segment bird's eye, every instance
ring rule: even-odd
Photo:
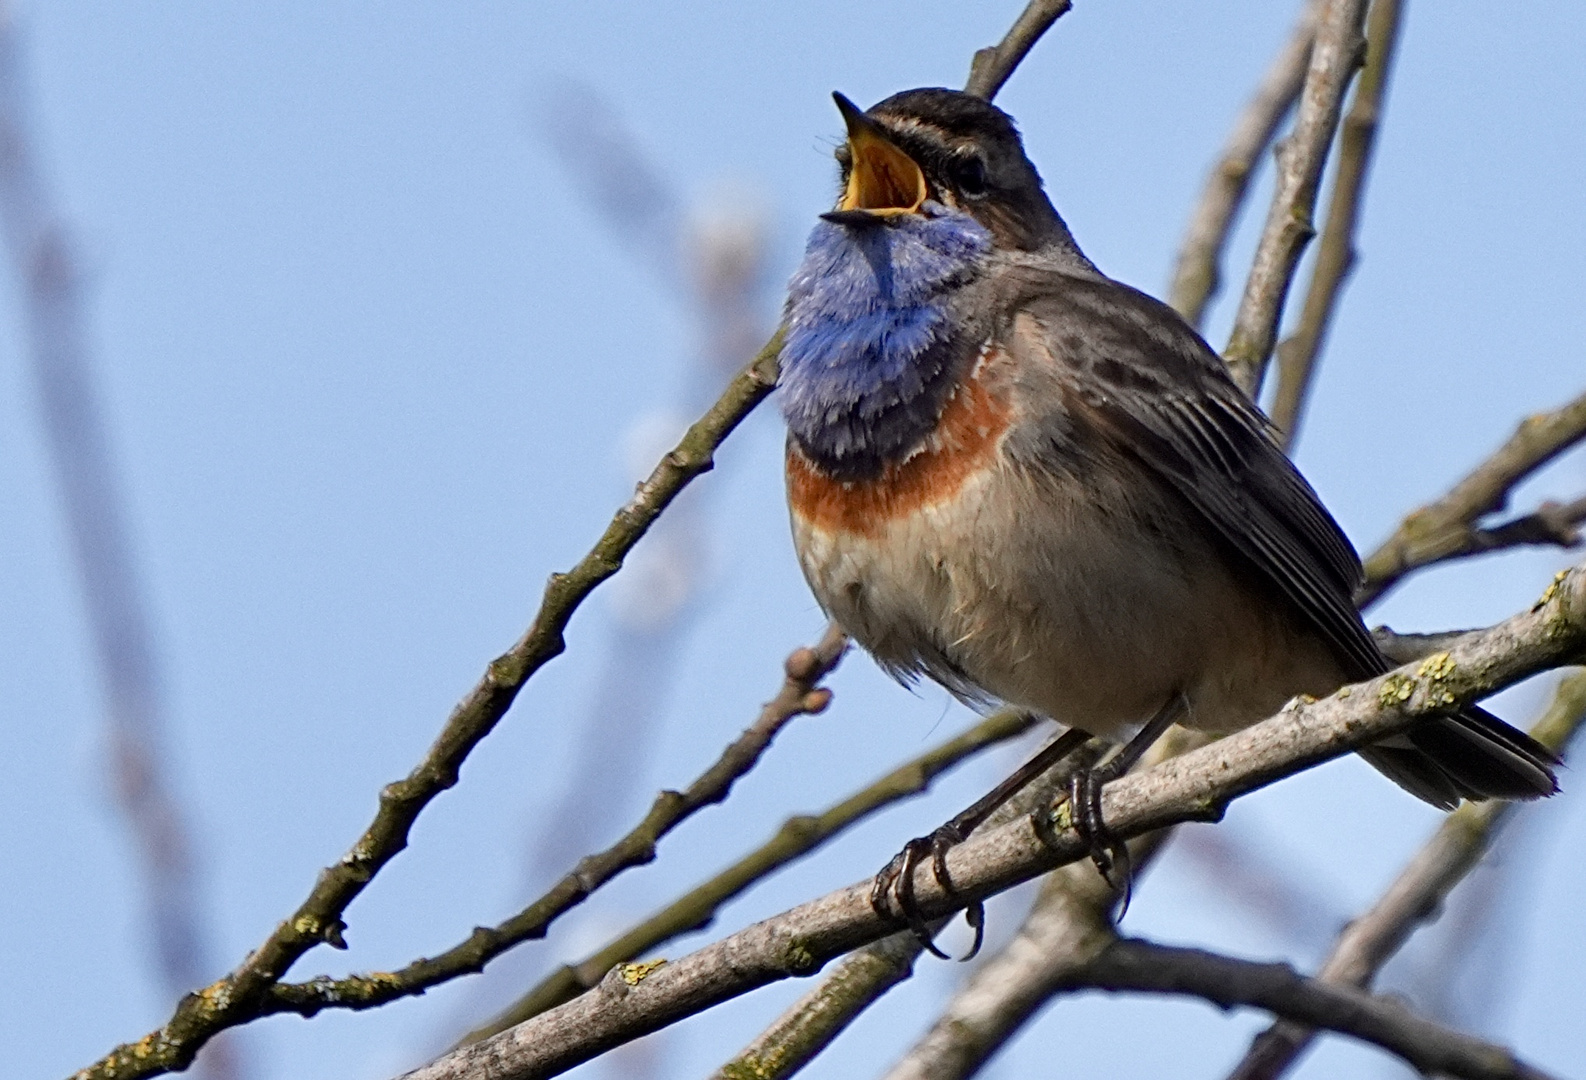
[[[955,162],[952,168],[952,179],[955,187],[967,197],[979,197],[987,192],[987,180],[985,163],[978,155]]]

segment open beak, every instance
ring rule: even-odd
[[[851,165],[847,186],[836,210],[822,216],[829,220],[854,224],[918,211],[927,197],[927,184],[921,168],[909,155],[895,145],[881,128],[840,92],[832,95],[847,125]]]

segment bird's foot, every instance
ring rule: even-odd
[[[872,909],[883,918],[903,920],[925,950],[942,959],[952,959],[934,944],[934,931],[920,913],[914,892],[914,872],[923,858],[930,854],[933,876],[939,885],[950,897],[954,892],[946,861],[947,852],[965,839],[963,832],[951,822],[925,836],[912,839],[874,878],[870,899]],[[966,961],[973,958],[981,948],[984,930],[984,908],[977,900],[965,909],[966,920],[975,932],[970,951],[960,959]]]
[[[1092,861],[1104,879],[1121,897],[1117,918],[1121,919],[1129,904],[1132,886],[1132,863],[1127,846],[1105,824],[1101,804],[1102,785],[1114,778],[1109,769],[1103,768],[1080,770],[1069,781],[1070,817],[1075,831],[1087,846]]]

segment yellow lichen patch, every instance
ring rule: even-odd
[[[804,972],[815,968],[815,958],[813,953],[805,942],[800,939],[795,939],[789,943],[786,950],[785,957],[789,970],[796,972]]]
[[[1438,680],[1444,679],[1453,674],[1458,665],[1453,661],[1449,653],[1445,651],[1427,657],[1420,665],[1417,670],[1417,675],[1423,678]]]
[[[1383,708],[1391,708],[1408,702],[1413,695],[1417,685],[1414,679],[1398,674],[1391,674],[1385,681],[1379,693],[1379,705]]]
[[[725,1065],[722,1069],[722,1075],[729,1080],[763,1080],[780,1075],[787,1050],[783,1048],[777,1048],[764,1057],[746,1053],[738,1060]]]
[[[1346,685],[1338,690],[1336,696],[1340,699],[1348,699],[1352,694],[1352,687]]]
[[[1534,612],[1549,604],[1557,595],[1560,587],[1567,575],[1568,571],[1561,571],[1556,574],[1551,582],[1530,610]]]
[[[198,995],[209,1011],[214,1012],[224,1011],[229,1005],[231,1000],[231,984],[224,979],[198,990]]]
[[[620,976],[625,983],[631,987],[636,987],[646,978],[668,962],[663,958],[658,958],[653,960],[644,962],[623,964],[618,969]]]
[[[131,1045],[130,1050],[132,1056],[140,1060],[146,1060],[155,1055],[160,1048],[156,1033],[150,1033]]]

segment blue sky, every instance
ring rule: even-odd
[[[691,208],[747,199],[765,215],[775,279],[786,278],[813,216],[831,202],[836,88],[864,104],[911,85],[961,84],[972,49],[999,38],[1019,4],[795,4],[81,3],[19,4],[36,143],[89,281],[88,328],[166,675],[175,775],[200,832],[218,964],[229,967],[286,915],[370,818],[377,789],[415,763],[455,700],[526,625],[547,574],[577,559],[627,493],[630,434],[683,397],[700,344],[697,323],[595,213],[541,136],[547,88],[576,77],[603,95]],[[1504,8],[1451,0],[1410,6],[1360,239],[1362,258],[1333,334],[1298,459],[1359,547],[1368,548],[1503,439],[1520,417],[1578,394],[1586,368],[1585,7],[1565,0]],[[132,862],[104,780],[103,724],[87,637],[32,405],[14,274],[0,286],[0,668],[7,750],[0,758],[0,1033],[16,1076],[61,1076],[162,1021],[171,1007],[149,974]],[[1086,252],[1109,274],[1160,294],[1194,194],[1236,111],[1289,26],[1294,5],[1217,0],[1181,5],[1086,0],[1040,45],[1001,97]],[[397,966],[506,916],[525,898],[525,851],[571,757],[613,625],[612,605],[598,596],[571,626],[568,654],[548,667],[416,830],[413,844],[348,913],[350,954],[311,954],[295,975]],[[634,818],[654,788],[685,784],[744,724],[775,685],[783,655],[822,626],[792,559],[781,501],[779,421],[766,409],[731,439],[711,477],[712,571],[638,789],[597,793]],[[536,963],[568,958],[767,834],[787,813],[822,807],[969,721],[936,690],[903,691],[854,656],[836,677],[833,709],[795,725],[733,797],[668,840],[658,863],[624,879],[540,946]],[[1566,796],[1534,813],[1504,871],[1518,885],[1488,1030],[1559,1073],[1586,1073],[1586,1031],[1574,1006],[1586,993],[1586,933],[1575,914],[1586,883],[1586,805],[1566,775]],[[1239,805],[1224,829],[1291,867],[1328,909],[1346,914],[1371,899],[1438,819],[1356,762],[1338,762]],[[1051,1008],[989,1075],[1114,1074],[1203,1078],[1227,1067],[1257,1021],[1190,1004],[1084,998]],[[246,1036],[255,1077],[380,1079],[420,1060],[509,984],[450,989],[371,1014],[271,1019]],[[902,841],[953,813],[1011,764],[1009,756],[982,761],[731,906],[714,934],[874,871]],[[1479,625],[1531,601],[1565,558],[1537,550],[1426,574],[1372,614],[1402,629]],[[1174,854],[1142,889],[1126,926],[1162,939],[1314,961]],[[875,1073],[924,1024],[960,969],[924,963],[917,978],[848,1034],[810,1076]],[[785,984],[686,1023],[653,1045],[663,1076],[704,1075],[805,986]],[[1577,453],[1520,493],[1519,506],[1586,488],[1586,462]],[[1364,1070],[1373,1053],[1329,1045],[1301,1076]],[[1540,685],[1506,694],[1498,709],[1523,722],[1543,697]],[[1238,281],[1254,240],[1247,220],[1228,267]],[[1210,320],[1214,345],[1227,333],[1226,301]]]

